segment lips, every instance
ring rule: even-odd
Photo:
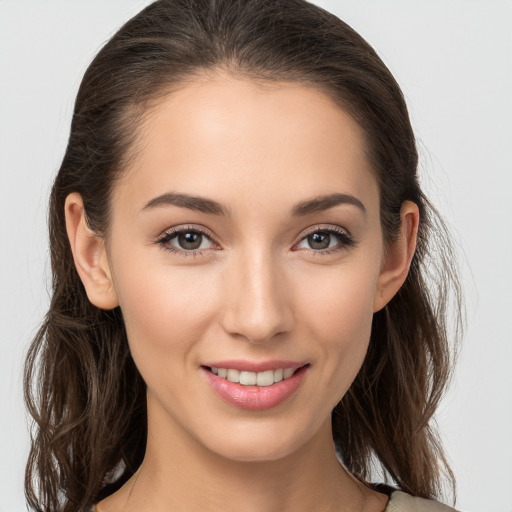
[[[298,390],[310,365],[306,363],[287,361],[275,361],[263,363],[255,363],[244,361],[221,361],[210,363],[201,367],[202,372],[213,391],[226,402],[238,408],[249,410],[263,410],[275,407],[288,399]]]

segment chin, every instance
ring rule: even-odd
[[[285,446],[281,443],[268,444],[262,445],[258,443],[246,444],[240,444],[223,447],[216,446],[214,451],[219,455],[230,460],[240,462],[268,462],[283,459],[292,454],[297,448],[297,446]]]
[[[227,459],[242,462],[268,462],[286,458],[296,452],[314,438],[315,428],[307,427],[281,428],[265,424],[258,425],[241,425],[234,429],[230,428],[229,433],[212,436],[211,441],[207,443],[211,451]]]

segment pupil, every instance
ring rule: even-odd
[[[308,236],[310,245],[314,249],[325,249],[329,247],[330,241],[330,235],[325,233],[315,233]]]
[[[178,239],[180,246],[185,249],[193,250],[198,248],[201,244],[201,239],[202,235],[197,233],[188,232],[186,233],[179,234]]]

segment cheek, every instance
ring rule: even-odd
[[[124,260],[116,269],[116,287],[133,357],[142,373],[144,367],[163,364],[168,365],[175,361],[178,354],[186,354],[194,343],[198,339],[214,313],[216,301],[214,283],[195,269],[182,267],[178,268],[155,264],[142,269],[136,265],[136,257]],[[131,272],[132,268],[138,268],[138,273]]]
[[[302,316],[309,332],[309,338],[316,340],[318,358],[325,362],[324,371],[333,393],[332,402],[333,407],[348,389],[364,361],[370,337],[373,314],[373,304],[378,274],[372,267],[351,265],[323,277],[309,275],[306,282],[308,293],[303,293],[301,301],[303,305]]]
[[[373,315],[373,305],[377,281],[377,273],[364,265],[348,265],[344,268],[331,269],[323,275],[311,273],[303,278],[303,296],[302,303],[307,305],[305,312],[317,328],[331,333],[355,334],[362,329],[366,331]]]

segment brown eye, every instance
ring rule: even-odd
[[[331,241],[332,235],[328,233],[324,232],[319,232],[309,235],[307,238],[309,245],[312,249],[320,250],[329,248]]]
[[[176,229],[164,234],[165,235],[156,242],[164,248],[172,252],[179,253],[182,255],[197,255],[204,249],[212,249],[215,245],[207,234],[199,230],[187,228],[189,229]]]
[[[304,236],[296,247],[299,249],[304,249],[313,251],[319,254],[328,254],[345,249],[350,246],[356,245],[350,234],[342,228],[334,227],[331,229],[319,229]]]
[[[187,250],[195,250],[200,248],[203,237],[204,236],[200,233],[190,231],[188,232],[184,232],[179,234],[175,237],[180,247],[181,248]]]

